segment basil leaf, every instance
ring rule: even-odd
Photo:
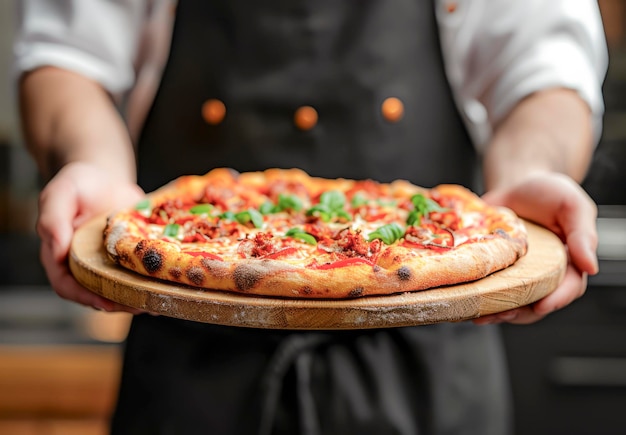
[[[352,216],[346,211],[342,209],[343,210],[338,210],[333,213],[335,216],[346,221],[350,221],[352,218]]]
[[[252,222],[256,229],[257,228],[261,228],[263,225],[263,218],[262,214],[258,211],[254,209],[251,209],[247,211],[250,213],[250,217]]]
[[[171,223],[173,224],[168,224],[164,227],[163,234],[165,236],[174,238],[178,236],[179,228],[180,230],[180,225],[175,223]]]
[[[226,211],[219,215],[219,218],[226,220],[232,221],[236,221],[237,219],[235,213],[231,211]]]
[[[194,206],[189,209],[189,212],[193,214],[209,214],[213,209],[213,205],[211,204],[199,204]]]
[[[368,241],[372,241],[376,239],[382,240],[385,244],[390,245],[401,238],[404,234],[404,230],[401,226],[396,223],[390,223],[380,227],[369,235]]]
[[[323,220],[321,221],[328,222],[332,219],[332,212],[329,207],[323,204],[319,203],[307,210],[306,215],[309,216],[314,216],[318,217]]]
[[[250,214],[246,211],[242,211],[244,212],[239,212],[234,215],[237,222],[244,225],[251,221]]]
[[[330,222],[333,216],[332,213],[319,212],[315,214],[321,218],[323,222]]]
[[[151,208],[151,203],[149,198],[145,198],[137,203],[135,206],[135,210],[139,211],[143,211],[148,210]]]
[[[266,202],[262,204],[259,208],[260,213],[264,215],[275,213],[280,210],[270,201],[266,201]]]
[[[421,223],[421,214],[416,210],[412,210],[409,214],[406,221],[407,225],[412,226],[419,226]]]
[[[317,242],[314,236],[306,232],[299,228],[294,227],[288,230],[285,234],[285,236],[300,240],[311,245],[315,245]]]
[[[300,211],[302,208],[302,203],[299,197],[294,195],[280,194],[278,200],[277,206],[280,211],[287,210]]]
[[[335,211],[343,208],[345,204],[346,200],[345,195],[341,191],[335,190],[326,191],[321,194],[320,199],[320,203],[325,205],[329,207],[333,211]]]
[[[415,207],[414,211],[418,214],[418,218],[425,216],[434,211],[442,211],[443,209],[440,205],[433,200],[426,197],[422,194],[417,193],[411,197],[411,201]]]
[[[318,203],[307,210],[306,215],[309,216],[314,215],[317,213],[323,213],[329,215],[330,215],[332,211],[331,210],[327,205],[320,203]]]
[[[250,217],[250,219],[255,228],[261,228],[263,225],[263,215],[255,209],[252,208],[248,210],[248,214]]]
[[[236,213],[234,216],[237,221],[238,222],[245,225],[251,221],[255,228],[261,228],[263,225],[263,217],[260,212],[254,209],[248,209],[248,210]]]
[[[353,208],[357,208],[361,206],[368,204],[368,200],[362,192],[358,192],[352,197],[351,202],[352,209]]]
[[[346,201],[345,195],[339,191],[325,191],[320,197],[320,202],[307,210],[306,215],[309,216],[316,216],[322,219],[325,223],[337,218],[349,221],[353,218],[348,212],[343,209]]]

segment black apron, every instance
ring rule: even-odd
[[[313,175],[329,177],[371,178],[383,181],[404,178],[425,186],[448,182],[472,185],[475,155],[445,77],[432,2],[397,0],[277,0],[253,2],[226,0],[179,1],[170,58],[139,144],[139,181],[147,192],[182,174],[202,174],[214,167],[227,166],[243,172],[274,167],[299,167]],[[145,315],[135,318],[128,338],[122,383],[112,429],[115,434],[451,434],[502,435],[508,433],[510,422],[507,380],[497,329],[464,323],[363,331],[278,331],[219,326]],[[209,124],[202,118],[201,105],[210,98],[223,102],[227,113],[221,123]],[[404,103],[404,116],[397,122],[386,121],[380,108],[386,97],[397,97]],[[308,131],[294,126],[294,113],[301,106],[313,106],[319,121]]]

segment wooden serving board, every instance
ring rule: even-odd
[[[102,240],[105,217],[100,217],[88,222],[76,232],[72,242],[70,256],[70,269],[80,283],[94,292],[119,303],[172,317],[207,323],[247,327],[279,329],[359,329],[408,326],[460,321],[508,310],[535,302],[555,289],[563,277],[567,263],[567,257],[563,244],[552,232],[526,221],[529,237],[529,252],[511,267],[474,282],[421,291],[385,296],[368,297],[345,300],[307,300],[251,296],[214,290],[205,290],[149,278],[118,266],[105,255]]]

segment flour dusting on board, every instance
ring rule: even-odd
[[[437,302],[430,302],[418,305],[401,305],[387,308],[383,307],[367,308],[359,307],[359,314],[352,319],[356,325],[365,326],[369,324],[380,325],[381,322],[393,325],[424,323],[424,324],[433,322],[440,321],[437,315],[438,311],[449,310],[452,305],[448,302]]]

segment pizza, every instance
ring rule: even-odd
[[[274,297],[342,299],[422,290],[476,280],[512,265],[527,252],[527,234],[523,221],[507,208],[490,206],[468,188],[449,184],[426,189],[401,179],[387,183],[370,180],[332,179],[311,176],[299,169],[269,169],[264,171],[239,173],[227,168],[217,168],[205,174],[181,176],[155,191],[133,207],[109,214],[104,231],[104,247],[110,259],[121,266],[148,277],[200,288]]]

